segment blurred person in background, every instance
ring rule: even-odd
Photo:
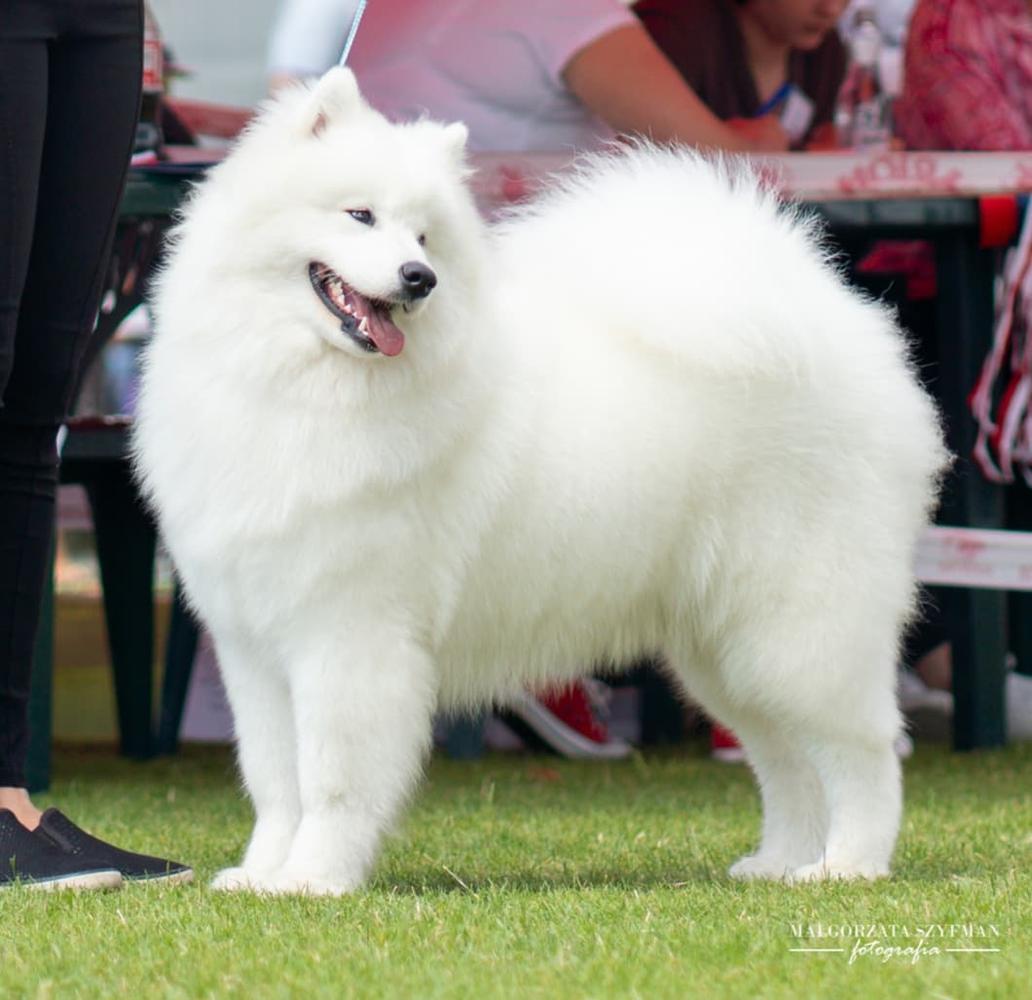
[[[910,25],[905,52],[903,93],[896,107],[897,132],[911,150],[948,150],[1019,151],[1032,149],[1032,0],[918,0]]]
[[[848,56],[836,28],[848,0],[639,0],[633,9],[660,48],[710,110],[721,119],[754,119],[777,114],[789,134],[792,148],[825,148],[835,146],[834,120],[837,97],[847,70]]]
[[[83,0],[61,4],[40,0],[4,0],[0,23],[0,276],[0,706],[0,889],[17,882],[40,888],[114,888],[124,880],[188,881],[193,873],[185,866],[120,850],[85,833],[53,807],[42,813],[29,798],[25,773],[28,742],[28,700],[42,597],[50,565],[58,474],[57,433],[71,406],[86,345],[95,323],[122,190],[134,143],[142,80],[142,6],[139,0]]]
[[[747,116],[724,122],[711,112],[682,79],[620,0],[494,0],[488,4],[477,0],[371,0],[348,61],[370,103],[392,120],[408,120],[426,114],[439,119],[465,121],[472,151],[577,150],[594,147],[620,133],[640,133],[656,140],[743,151],[785,149],[788,141],[776,118]],[[292,80],[318,76],[337,61],[355,10],[354,0],[286,0],[273,32],[269,55],[272,90]]]

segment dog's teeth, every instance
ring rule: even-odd
[[[362,317],[361,321],[359,323],[359,330],[364,334],[368,332],[368,321],[366,317]]]

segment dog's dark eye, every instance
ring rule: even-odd
[[[372,212],[367,209],[358,209],[354,210],[347,210],[347,214],[357,221],[365,225],[372,226],[375,222],[375,218]]]
[[[421,247],[426,244],[426,234],[420,234],[417,241]]]

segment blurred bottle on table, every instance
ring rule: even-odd
[[[144,4],[143,72],[141,108],[134,148],[134,154],[151,152],[159,155],[164,141],[161,117],[165,74],[165,56],[160,30],[149,4]]]
[[[841,143],[847,147],[865,149],[888,148],[892,134],[891,111],[891,98],[883,84],[881,65],[881,58],[884,42],[872,5],[864,4],[858,7],[851,43],[851,64],[840,92],[835,122]]]

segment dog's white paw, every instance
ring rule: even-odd
[[[219,871],[215,876],[210,884],[211,890],[228,892],[237,891],[257,891],[255,885],[259,878],[256,874],[242,867],[230,867]]]
[[[338,897],[349,894],[358,887],[352,883],[283,873],[262,879],[260,892],[277,895],[326,896]]]
[[[259,873],[243,867],[234,867],[222,870],[216,875],[211,884],[212,889],[218,891],[240,891],[268,895],[341,896],[353,891],[358,886],[349,882],[341,882],[286,873]]]
[[[242,867],[251,872],[268,874],[282,869],[288,856],[299,822],[298,817],[291,813],[279,814],[263,815],[257,821],[242,862]]]
[[[822,861],[797,868],[786,874],[785,880],[793,884],[807,882],[841,880],[874,880],[887,877],[889,873],[887,868],[871,864],[847,864]]]
[[[728,873],[731,878],[741,880],[753,880],[762,879],[779,880],[784,878],[792,869],[792,865],[780,859],[759,854],[743,856],[731,866]]]

